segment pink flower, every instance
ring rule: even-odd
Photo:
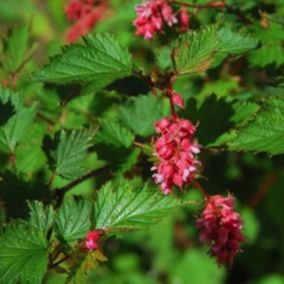
[[[240,216],[234,209],[235,199],[230,195],[226,198],[219,195],[215,195],[210,197],[207,201],[203,212],[197,220],[197,227],[200,232],[200,241],[210,246],[210,251],[211,255],[216,257],[219,264],[227,264],[231,265],[236,254],[240,253],[240,245],[245,239],[241,232],[243,222],[241,221]]]
[[[189,26],[190,19],[189,18],[189,14],[187,9],[183,7],[179,12],[179,21],[180,29],[182,32],[186,32],[188,30]]]
[[[95,2],[94,0],[71,0],[65,8],[65,12],[68,19],[75,22],[73,26],[67,31],[66,36],[67,41],[71,43],[76,41],[82,36],[86,34],[91,31],[98,21],[102,20],[106,15],[108,8],[108,1]]]
[[[184,101],[181,95],[178,93],[172,90],[170,91],[169,91],[168,95],[170,96],[174,104],[175,105],[179,107],[184,109],[185,107]]]
[[[163,118],[155,124],[155,128],[158,135],[154,141],[154,154],[159,160],[152,169],[154,171],[153,178],[156,183],[160,185],[163,193],[167,194],[171,193],[173,186],[177,186],[181,188],[185,185],[190,183],[194,177],[200,163],[197,161],[195,156],[199,153],[199,145],[193,141],[193,136],[196,130],[194,125],[192,125],[190,121],[176,117],[171,117],[167,118]]]
[[[96,250],[98,247],[98,242],[100,238],[100,235],[98,231],[94,230],[93,231],[89,231],[87,234],[85,241],[85,247],[90,251]]]
[[[136,11],[137,17],[133,23],[136,28],[136,35],[143,36],[147,40],[152,39],[156,34],[158,32],[162,31],[164,25],[172,26],[172,25],[177,23],[178,21],[171,6],[167,2],[166,0],[149,0],[144,3],[137,5],[135,9]]]

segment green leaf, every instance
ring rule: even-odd
[[[8,59],[7,66],[10,71],[14,71],[18,69],[25,60],[28,47],[29,33],[29,28],[27,25],[23,25],[13,30],[11,34],[7,40],[7,47],[6,56]]]
[[[134,140],[134,135],[129,130],[118,123],[116,122],[105,119],[101,119],[99,120],[100,124],[100,128],[98,132],[95,137],[95,142],[100,142],[105,144],[112,145],[118,147],[122,147],[129,148],[132,144]]]
[[[131,74],[132,65],[131,62],[131,57],[127,49],[121,45],[115,38],[108,34],[91,34],[84,38],[85,45],[73,45],[65,47],[62,51],[62,54],[54,57],[48,65],[33,75],[32,79],[36,81],[51,82],[62,84],[67,83],[79,83],[83,84],[83,94],[94,93],[100,90],[116,80],[127,76]]]
[[[77,177],[84,173],[84,168],[82,167],[82,163],[87,155],[87,150],[93,137],[93,133],[89,131],[79,131],[75,130],[68,132],[63,130],[56,136],[55,140],[57,143],[55,151],[51,153],[50,162],[53,169],[57,174],[66,179],[72,179]]]
[[[197,32],[191,32],[181,36],[175,45],[176,46],[173,50],[173,64],[178,75],[190,75],[203,72],[212,67],[214,67],[222,61],[227,55],[237,55],[245,52],[253,48],[257,45],[257,41],[247,36],[245,36],[238,32],[234,32],[227,26],[217,30],[217,26],[209,26]]]
[[[42,279],[46,271],[48,259],[47,241],[39,231],[30,226],[17,224],[12,224],[7,227],[0,239],[0,283],[22,283],[37,284],[42,282]]]
[[[277,67],[281,66],[284,62],[284,52],[283,48],[280,43],[275,43],[277,44],[265,45],[264,45],[250,54],[249,59],[250,63],[254,66],[262,67],[262,68],[267,66],[270,65],[274,65]]]
[[[219,42],[216,35],[216,26],[212,26],[204,28],[200,31],[187,33],[188,34],[182,36],[177,43],[173,51],[173,64],[177,73],[180,75],[190,75],[202,72],[207,70],[214,61],[213,55],[217,52],[219,46]]]
[[[70,197],[71,198],[66,198],[57,213],[55,220],[55,230],[59,238],[64,240],[68,243],[70,243],[78,240],[84,238],[91,226],[91,219],[92,206],[91,202],[85,199],[81,198],[77,199]]]
[[[215,56],[215,61],[214,66],[215,66],[223,60],[226,56],[231,55],[238,55],[248,51],[256,47],[258,43],[257,40],[254,39],[248,36],[246,36],[239,32],[235,32],[230,29],[229,26],[225,26],[217,31],[217,38],[219,42],[218,50]]]
[[[95,219],[96,223],[95,228],[100,229],[116,230],[123,229],[141,229],[146,228],[151,225],[158,222],[161,218],[171,213],[173,209],[181,206],[181,202],[177,199],[171,196],[165,196],[155,188],[150,189],[148,185],[143,185],[136,180],[128,181],[124,180],[117,184],[108,183],[99,191],[95,205]]]
[[[24,137],[28,132],[33,122],[34,118],[36,114],[36,104],[35,104],[29,108],[23,108],[18,111],[15,115],[11,117],[7,123],[0,129],[0,147],[2,151],[14,153],[12,152],[14,152],[17,145]]]
[[[161,103],[158,98],[150,95],[146,96],[139,96],[129,102],[129,104],[120,108],[120,111],[122,122],[136,134],[141,136],[146,137],[154,133],[154,124],[162,115],[161,107]]]
[[[264,104],[263,108],[259,112],[255,119],[250,122],[250,123],[239,130],[235,137],[235,140],[229,143],[229,149],[233,151],[246,151],[263,152],[267,152],[274,155],[284,153],[284,100],[277,98],[269,98]]]
[[[45,207],[42,202],[36,201],[27,202],[30,209],[30,216],[29,223],[32,225],[39,231],[46,235],[47,231],[51,228],[53,222],[54,216],[54,211],[51,205]]]

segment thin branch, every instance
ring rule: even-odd
[[[252,208],[256,208],[259,203],[260,203],[267,193],[272,187],[276,181],[277,180],[277,176],[276,174],[272,172],[273,173],[268,173],[268,174],[264,176],[263,180],[260,185],[258,189],[253,195],[248,203],[248,206]]]
[[[253,21],[245,16],[244,15],[241,11],[227,4],[225,4],[225,1],[220,1],[212,2],[205,4],[201,4],[185,3],[181,1],[179,1],[173,0],[172,3],[177,5],[186,7],[190,8],[203,9],[218,9],[225,10],[229,13],[233,14],[239,18],[243,23],[248,24],[253,24]]]
[[[66,193],[74,187],[87,180],[100,174],[110,167],[110,165],[105,165],[104,167],[97,169],[91,171],[83,175],[72,181],[66,185],[60,188],[55,189],[55,195],[57,195],[58,200],[57,204],[60,204],[63,197]]]
[[[209,199],[210,197],[210,196],[200,183],[196,180],[195,180],[192,182],[193,184],[196,188],[197,189],[203,194],[206,199]]]
[[[181,6],[192,8],[203,9],[213,8],[217,9],[222,8],[220,9],[224,8],[225,4],[224,1],[213,2],[205,4],[201,4],[187,3],[180,1],[176,1],[174,0],[170,2],[172,3]]]
[[[49,270],[53,269],[62,263],[67,260],[72,256],[70,255],[66,255],[66,256],[54,263],[50,265],[49,269],[51,269]]]

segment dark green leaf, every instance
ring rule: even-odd
[[[284,153],[284,100],[276,98],[270,98],[265,102],[263,107],[258,113],[255,119],[250,122],[250,123],[239,130],[235,137],[235,140],[229,143],[229,148],[234,151],[246,151],[263,152],[267,152],[274,155]]]
[[[105,87],[116,80],[130,75],[132,67],[130,54],[126,48],[120,45],[118,41],[108,34],[91,34],[84,39],[85,45],[73,45],[65,47],[62,51],[62,54],[55,57],[51,60],[50,64],[46,65],[43,69],[34,74],[33,80],[39,81],[59,83],[59,84],[76,82],[77,83],[82,83],[84,87],[83,93],[94,93]]]
[[[38,201],[33,201],[28,203],[30,210],[30,218],[29,223],[34,226],[37,230],[41,232],[45,235],[50,228],[53,222],[54,215],[54,211],[51,205],[45,207],[43,203]]]
[[[118,147],[122,147],[129,148],[132,144],[134,140],[134,135],[129,130],[118,123],[116,122],[104,119],[102,119],[98,122],[100,122],[100,128],[98,132],[95,137],[95,142],[100,142],[108,145],[112,145]]]
[[[139,96],[131,100],[129,104],[120,108],[121,118],[123,122],[128,128],[132,129],[134,133],[141,136],[146,137],[154,133],[154,124],[162,115],[161,107],[161,103],[157,97],[152,96]]]
[[[99,192],[95,205],[95,219],[96,223],[95,228],[100,229],[116,230],[123,229],[141,229],[146,228],[151,225],[158,222],[161,218],[171,213],[172,210],[182,205],[181,202],[172,196],[165,196],[155,188],[150,188],[147,184],[143,185],[135,180],[133,181],[127,181],[125,180],[115,185],[111,183],[107,183]]]
[[[9,225],[0,239],[0,283],[24,283],[37,284],[42,282],[42,279],[46,271],[48,259],[47,241],[43,236],[39,230],[37,230],[30,226],[15,224],[13,225]]]
[[[82,167],[82,163],[85,158],[87,154],[87,149],[89,148],[93,135],[90,131],[76,131],[76,130],[69,132],[63,130],[55,137],[56,146],[56,150],[50,154],[50,162],[54,171],[63,178],[68,179],[72,179],[77,177],[84,173],[84,168]]]
[[[69,243],[76,241],[80,239],[84,238],[91,226],[91,218],[92,206],[91,202],[83,198],[77,199],[71,197],[65,199],[62,205],[58,211],[55,220],[55,230],[59,238],[64,240]]]

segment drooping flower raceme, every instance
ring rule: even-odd
[[[241,230],[243,224],[238,213],[234,211],[234,205],[235,201],[233,196],[224,197],[220,195],[216,195],[211,197],[207,200],[205,208],[201,216],[197,220],[197,226],[200,232],[200,241],[209,245],[211,255],[216,257],[219,264],[227,264],[231,265],[236,254],[240,253],[240,244],[245,240]]]
[[[180,22],[181,30],[185,32],[186,18],[185,11],[182,12],[178,18],[173,9],[166,0],[149,0],[144,3],[137,5],[136,8],[137,17],[134,22],[134,26],[136,27],[136,35],[143,36],[146,40],[150,40],[155,36],[157,32],[163,31],[165,25],[171,26]]]
[[[107,12],[109,7],[107,0],[102,1],[88,0],[71,0],[65,8],[65,12],[67,17],[70,21],[74,21],[74,25],[67,31],[66,36],[67,41],[71,43],[77,41],[79,37],[86,34],[92,30],[96,23],[106,17]]]
[[[154,154],[159,160],[152,169],[154,172],[153,177],[155,182],[160,185],[163,193],[167,194],[171,193],[173,186],[177,186],[181,188],[185,185],[190,183],[196,174],[199,162],[196,158],[196,154],[200,152],[198,144],[193,141],[193,136],[196,131],[195,126],[190,121],[173,116],[168,118],[163,118],[155,124],[155,128],[158,135],[154,142]]]
[[[94,230],[88,232],[85,240],[85,247],[90,251],[96,250],[98,247],[98,242],[100,238],[100,235],[98,231]]]

